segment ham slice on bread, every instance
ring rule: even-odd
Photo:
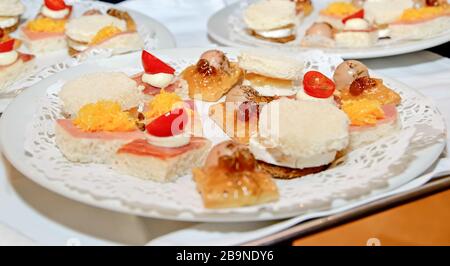
[[[122,173],[138,177],[143,179],[164,182],[172,181],[176,178],[189,173],[192,168],[201,166],[204,162],[211,146],[211,142],[205,138],[196,137],[192,137],[188,145],[172,148],[160,147],[149,144],[147,141],[142,139],[133,141],[121,147],[114,156],[114,167]]]
[[[5,66],[0,66],[0,90],[4,88],[12,83],[18,79],[25,73],[29,72],[33,68],[34,64],[34,60],[35,56],[33,55],[25,54],[18,52],[18,56],[17,60],[13,63]]]
[[[91,163],[109,163],[113,159],[114,155],[119,148],[125,144],[134,140],[144,138],[144,134],[142,131],[116,132],[85,132],[75,126],[71,120],[67,119],[61,119],[56,121],[55,132],[55,138],[57,146],[66,158],[72,162]]]
[[[382,106],[385,116],[385,118],[378,121],[376,125],[372,126],[350,126],[350,142],[349,147],[346,151],[350,151],[358,148],[372,143],[382,138],[390,135],[398,131],[401,127],[400,122],[398,118],[398,112],[394,104],[391,104]]]

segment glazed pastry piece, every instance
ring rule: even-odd
[[[43,53],[56,51],[66,49],[67,46],[66,37],[64,33],[66,24],[72,13],[72,6],[66,5],[64,0],[46,0],[41,8],[39,13],[36,18],[27,22],[26,25],[21,28],[21,34],[28,49],[34,53]]]
[[[372,100],[378,101],[381,105],[387,105],[391,104],[395,106],[400,104],[401,100],[401,96],[397,93],[386,86],[384,84],[382,80],[368,77],[361,77],[352,82],[350,86],[342,90],[340,95],[340,99],[342,102],[347,101],[359,100],[363,99]]]
[[[68,39],[69,54],[74,55],[92,48],[107,49],[111,49],[113,54],[120,54],[143,49],[145,44],[136,29],[136,25],[132,17],[126,12],[114,9],[109,9],[105,15],[98,11],[93,11],[86,13],[81,17],[70,20],[66,28],[65,33]]]
[[[210,102],[217,101],[229,91],[233,87],[242,81],[242,71],[236,63],[230,62],[223,52],[216,50],[211,50],[202,54],[202,55],[196,65],[188,66],[181,74],[181,78],[188,84],[189,96],[191,98]]]
[[[428,6],[416,9],[412,8],[404,11],[400,18],[393,23],[389,25],[390,34],[392,39],[397,39],[416,40],[429,38],[437,35],[449,29],[450,25],[450,5],[446,4],[433,6]]]
[[[25,11],[25,7],[20,0],[2,0],[0,3],[0,30],[1,30],[7,33],[11,33],[17,30],[19,26],[20,22],[20,17]]]
[[[230,138],[239,143],[248,144],[251,135],[257,132],[259,111],[262,105],[276,99],[276,97],[261,96],[258,92],[251,87],[247,86],[235,86],[227,95],[225,102],[218,103],[209,107],[209,116]]]
[[[34,64],[34,56],[32,55],[22,53],[16,50],[20,45],[20,41],[12,38],[4,31],[0,29],[0,90],[11,84],[33,68]]]
[[[296,6],[296,14],[302,16],[306,16],[310,15],[313,10],[312,0],[288,0],[294,2]]]
[[[279,197],[278,190],[270,175],[258,170],[256,162],[253,156],[245,146],[241,146],[230,141],[219,144],[213,148],[208,157],[206,165],[201,168],[192,169],[197,188],[201,195],[205,207],[214,209],[240,207],[266,203],[278,200]]]
[[[244,13],[244,20],[248,28],[248,32],[255,37],[261,39],[268,41],[280,43],[286,43],[295,40],[296,36],[296,28],[299,20],[296,14],[296,3],[289,1],[263,0],[248,6]]]

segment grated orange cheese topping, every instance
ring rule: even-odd
[[[84,131],[91,132],[105,131],[120,132],[131,131],[136,129],[136,120],[127,112],[122,111],[120,106],[117,102],[109,101],[99,101],[93,104],[88,104],[84,106],[80,109],[76,118],[73,122],[75,126],[76,126]]]
[[[107,26],[98,31],[97,33],[91,41],[91,43],[89,44],[94,45],[100,43],[103,41],[108,39],[122,32],[120,29],[114,26]]]
[[[169,112],[173,109],[184,106],[184,102],[180,99],[182,98],[175,93],[164,92],[166,91],[162,89],[159,94],[154,97],[149,104],[149,111],[144,114],[147,119],[152,119],[160,116]]]
[[[350,3],[346,2],[333,2],[328,5],[327,8],[323,9],[320,13],[324,15],[336,16],[340,16],[345,17],[351,15],[355,13],[359,10],[357,7]]]
[[[380,103],[376,100],[360,99],[362,100],[348,101],[344,101],[342,106],[342,110],[346,113],[351,121],[351,125],[356,126],[360,126],[375,125],[379,119],[384,119],[385,115]]]
[[[412,21],[423,20],[433,18],[442,15],[450,15],[450,5],[444,5],[442,6],[415,8],[406,9],[400,18],[400,21]]]
[[[46,32],[57,33],[61,33],[65,31],[65,20],[55,20],[45,17],[41,17],[43,18],[38,18],[29,22],[28,23],[26,27],[31,31],[38,32]]]

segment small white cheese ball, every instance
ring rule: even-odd
[[[354,19],[350,19],[345,23],[344,30],[366,30],[370,28],[369,22],[367,20],[359,18],[352,18]]]
[[[172,74],[163,73],[153,74],[147,74],[145,73],[142,77],[142,81],[152,86],[159,88],[164,88],[168,86],[172,81],[174,77],[174,75]]]
[[[18,57],[18,53],[14,50],[11,51],[2,53],[0,53],[0,66],[10,65],[16,61]]]

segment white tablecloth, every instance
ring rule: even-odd
[[[177,230],[187,228],[195,224],[155,220],[121,214],[95,208],[69,200],[44,189],[22,176],[7,162],[3,160],[0,164],[0,245],[25,245],[29,244],[54,245],[100,245],[123,244],[144,244],[151,240]],[[412,54],[388,58],[364,61],[369,67],[383,74],[399,80],[420,91],[434,100],[450,126],[450,60],[428,52],[421,52]],[[206,35],[206,24],[208,16],[234,0],[130,0],[120,5],[137,10],[150,16],[165,24],[175,36],[179,47],[208,46],[213,45]],[[228,227],[231,232],[244,231],[265,226],[269,223],[240,224],[238,229],[232,226]],[[209,227],[210,232],[204,237],[204,241],[221,238],[227,234],[226,227],[221,228],[222,232],[214,232],[214,227]],[[174,244],[187,243],[182,239],[174,241]],[[187,237],[192,237],[191,231],[187,231]]]

